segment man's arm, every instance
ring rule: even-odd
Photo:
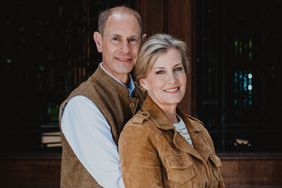
[[[61,128],[64,135],[75,154],[80,161],[87,170],[101,186],[108,188],[113,187],[123,188],[124,186],[121,176],[120,166],[120,162],[117,147],[113,139],[110,127],[105,118],[95,104],[87,98],[82,96],[76,96],[69,101],[64,110],[61,123]]]

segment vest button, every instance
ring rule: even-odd
[[[130,103],[130,108],[135,108],[135,103]]]
[[[147,118],[151,115],[147,112],[142,112],[142,114],[141,112],[142,116]]]

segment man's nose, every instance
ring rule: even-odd
[[[122,46],[121,47],[123,48],[121,48],[123,52],[129,52],[130,50],[129,42],[127,41],[123,41]]]

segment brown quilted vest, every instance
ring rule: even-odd
[[[103,69],[99,66],[93,75],[89,77],[89,79],[76,88],[69,96],[61,105],[60,108],[59,119],[61,125],[61,116],[63,112],[65,106],[70,99],[75,96],[80,95],[84,96],[93,101],[98,107],[106,119],[109,124],[111,128],[112,135],[115,142],[118,143],[118,139],[121,132],[125,124],[136,112],[139,108],[141,102],[143,98],[141,92],[137,89],[135,90],[134,97],[129,97],[129,92],[127,88],[123,86],[106,73],[105,73]],[[61,173],[61,177],[60,188],[95,188],[101,187],[89,173],[79,161],[62,133],[62,154]]]

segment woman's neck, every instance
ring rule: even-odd
[[[156,103],[159,107],[166,115],[171,123],[176,123],[178,122],[177,117],[176,108],[177,110],[177,104],[164,105],[156,102]]]
[[[164,111],[166,115],[171,123],[177,123],[178,121],[177,116],[176,109],[172,110],[167,111],[169,110]]]

